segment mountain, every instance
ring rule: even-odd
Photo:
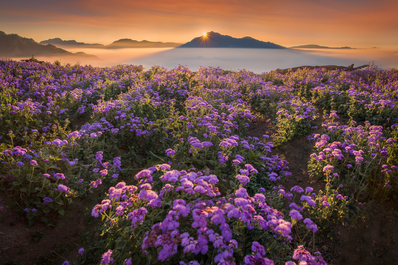
[[[32,55],[39,56],[68,56],[75,55],[84,56],[88,56],[92,57],[94,55],[90,55],[83,53],[72,53],[62,49],[58,48],[51,44],[43,45],[38,43],[32,39],[22,37],[16,34],[7,34],[0,30],[0,57],[31,57]]]
[[[334,47],[322,46],[314,44],[310,44],[306,45],[302,45],[290,47],[291,48],[300,48],[317,49],[354,49],[356,48],[348,47],[349,46],[341,47]]]
[[[105,46],[101,44],[96,43],[92,44],[82,43],[84,42],[78,42],[75,40],[63,40],[59,38],[55,38],[46,40],[40,42],[40,44],[46,45],[47,44],[51,44],[58,47],[71,48],[104,48]]]
[[[285,49],[285,47],[269,42],[260,41],[250,37],[239,38],[235,38],[227,35],[222,35],[218,33],[211,31],[200,37],[195,38],[188,42],[178,47],[179,48],[255,48],[278,49]]]
[[[84,43],[82,42],[78,42],[74,40],[63,40],[59,38],[54,38],[39,42],[42,44],[51,44],[58,47],[67,48],[102,48],[109,49],[132,48],[155,48],[172,47],[176,47],[181,45],[181,43],[177,43],[167,42],[166,43],[160,42],[153,42],[144,40],[142,41],[138,41],[130,39],[120,39],[108,45],[104,45],[96,43],[92,44]]]
[[[106,46],[107,49],[131,48],[155,48],[172,47],[176,47],[181,45],[181,43],[165,42],[167,43],[161,42],[153,42],[144,40],[142,41],[138,41],[130,39],[120,39],[116,41],[115,41],[109,45]]]

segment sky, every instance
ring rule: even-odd
[[[123,38],[142,40],[185,43],[209,30],[239,38],[249,36],[259,40],[271,42],[288,47],[296,45],[315,44],[330,46],[348,46],[360,48],[380,47],[385,48],[398,48],[398,21],[397,16],[398,0],[200,0],[48,0],[0,0],[0,30],[8,34],[13,33],[39,41],[57,37],[67,40],[73,39],[81,42],[109,44],[116,40]]]

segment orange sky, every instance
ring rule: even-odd
[[[13,33],[39,41],[57,37],[68,40],[72,39],[83,42],[95,42],[107,44],[121,38],[129,38],[138,40],[167,41],[184,43],[208,30],[235,37],[249,36],[264,41],[269,41],[285,46],[305,44],[315,44],[331,46],[370,47],[398,47],[398,21],[397,16],[398,0],[232,0],[98,0],[0,0],[0,29],[8,34]]]

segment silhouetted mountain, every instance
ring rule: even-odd
[[[190,41],[178,47],[179,48],[256,48],[279,49],[285,49],[285,47],[269,42],[260,41],[250,37],[236,38],[226,35],[222,35],[218,33],[212,31],[206,33],[206,36],[197,37]]]
[[[172,47],[176,47],[182,44],[181,43],[163,42],[153,42],[144,40],[142,41],[138,41],[130,39],[120,39],[108,45],[104,45],[96,43],[92,44],[82,43],[84,42],[78,42],[74,40],[63,40],[59,38],[55,38],[39,42],[42,44],[50,44],[54,45],[58,47],[69,48],[104,48],[109,49],[132,48],[155,48]]]
[[[176,47],[181,45],[181,43],[165,42],[153,42],[144,40],[142,41],[138,41],[130,39],[120,39],[116,41],[105,47],[109,49],[128,48],[155,48],[172,47]]]
[[[50,44],[42,45],[38,43],[32,39],[22,37],[16,34],[7,34],[0,30],[0,57],[31,57],[32,55],[39,56],[67,56],[74,55],[95,57],[95,56],[82,53],[75,54],[54,46]]]
[[[349,46],[341,47],[334,47],[322,46],[314,44],[310,44],[306,45],[302,45],[290,47],[291,48],[301,48],[318,49],[354,49],[356,48],[348,47]]]
[[[46,45],[47,44],[51,44],[58,47],[71,48],[105,48],[105,45],[100,44],[96,43],[92,44],[82,43],[84,42],[78,42],[75,40],[63,40],[59,38],[55,38],[46,40],[40,42],[40,44]]]

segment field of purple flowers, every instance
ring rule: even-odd
[[[1,215],[5,210],[18,212],[29,227],[42,223],[54,228],[78,205],[89,205],[90,209],[80,213],[91,226],[84,235],[90,239],[75,247],[78,253],[67,259],[57,253],[57,259],[36,260],[34,264],[309,264],[326,264],[316,238],[335,237],[333,225],[351,222],[360,212],[363,204],[374,200],[381,202],[398,200],[398,183],[396,178],[398,170],[398,71],[371,68],[353,71],[317,69],[301,69],[283,74],[272,72],[259,75],[244,70],[235,72],[214,68],[201,68],[195,72],[183,66],[170,70],[155,66],[146,71],[140,66],[126,65],[108,68],[74,65],[63,66],[47,63],[0,61],[0,200],[0,227],[7,222]],[[323,189],[296,185],[286,189],[290,175],[289,162],[272,151],[304,136],[316,150],[308,159],[308,175],[323,185]],[[257,137],[249,135],[249,124],[267,120],[271,133]],[[0,264],[29,264],[17,259],[18,255],[0,249]],[[35,234],[34,240],[39,241],[43,235]]]

